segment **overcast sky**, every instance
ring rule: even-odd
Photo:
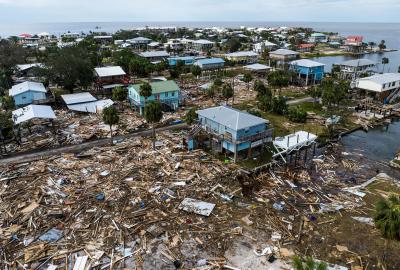
[[[327,22],[331,21],[352,22],[400,22],[400,0],[145,0],[19,0],[0,0],[0,23],[53,22],[80,22],[123,21],[127,22],[142,21],[310,21]]]

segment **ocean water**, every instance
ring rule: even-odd
[[[258,27],[299,26],[312,28],[317,31],[336,32],[343,36],[352,35],[360,35],[364,36],[366,42],[372,41],[378,43],[382,40],[385,40],[388,48],[393,49],[400,49],[400,23],[358,23],[336,22],[332,23],[328,22],[201,22],[196,22],[93,22],[49,23],[17,24],[0,24],[0,36],[18,35],[22,33],[27,33],[36,34],[42,32],[48,32],[57,36],[68,31],[82,33],[88,33],[91,31],[102,31],[111,33],[123,29],[129,29],[148,26],[153,27],[161,26],[182,27],[224,27],[237,28],[241,26],[254,27]],[[355,57],[358,58],[367,58],[380,63],[383,57],[388,57],[390,62],[385,68],[384,72],[397,72],[400,65],[400,51],[387,53],[366,55]],[[335,56],[331,57],[315,58],[315,60],[326,64],[326,71],[330,72],[332,64],[343,62],[346,60],[354,59],[354,57]],[[380,65],[377,70],[382,72],[384,66]]]

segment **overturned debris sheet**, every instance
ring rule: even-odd
[[[210,215],[213,210],[215,206],[215,204],[209,203],[202,201],[189,198],[185,198],[180,205],[179,208],[187,212],[192,212],[201,215],[206,216],[210,216]]]

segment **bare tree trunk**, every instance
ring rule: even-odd
[[[155,129],[155,125],[154,123],[152,127],[152,131],[153,135],[152,133],[153,139],[153,150],[155,150],[156,149],[155,144],[156,138]]]

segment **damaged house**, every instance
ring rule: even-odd
[[[260,154],[265,144],[272,141],[272,135],[273,129],[269,129],[269,121],[267,120],[227,106],[219,106],[197,111],[199,124],[198,127],[198,132],[204,132],[211,140],[210,147],[211,145],[212,150],[217,149],[217,151],[233,156],[234,161],[241,159],[251,158]],[[189,140],[189,146],[194,143]]]

